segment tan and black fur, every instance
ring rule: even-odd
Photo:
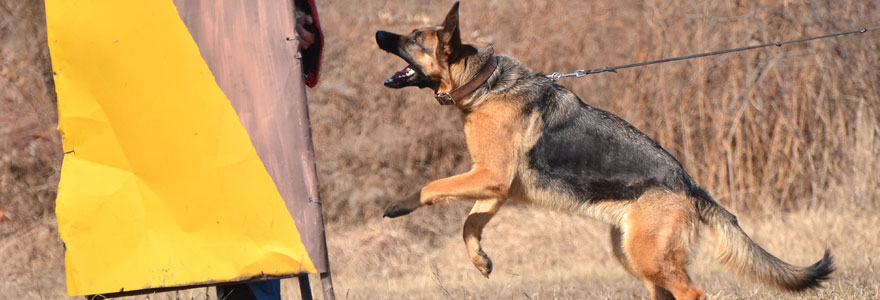
[[[476,203],[464,223],[463,238],[472,263],[487,277],[492,270],[492,262],[480,246],[480,239],[483,228],[507,200],[527,202],[596,217],[610,224],[612,251],[621,264],[647,287],[653,299],[704,299],[706,294],[692,283],[686,271],[689,244],[695,242],[700,224],[709,227],[718,237],[717,259],[737,273],[788,291],[801,291],[819,286],[834,270],[830,253],[810,267],[793,266],[773,256],[752,241],[737,224],[736,217],[721,206],[689,176],[676,159],[646,135],[619,117],[586,104],[570,91],[508,56],[495,56],[499,63],[489,79],[466,97],[456,100],[455,106],[464,113],[464,131],[474,166],[469,172],[431,182],[413,194],[388,206],[384,216],[393,218],[408,214],[422,206],[453,200],[472,200]],[[441,95],[467,83],[494,54],[493,46],[477,47],[461,43],[458,22],[458,3],[455,3],[441,26],[417,29],[406,36],[380,31],[375,34],[379,47],[404,59],[409,66],[388,79],[384,85],[394,88],[413,86],[432,89]]]

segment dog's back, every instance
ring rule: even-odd
[[[675,158],[646,135],[618,116],[586,104],[568,89],[554,83],[543,74],[530,70],[514,59],[500,55],[498,73],[489,79],[490,90],[481,95],[488,101],[514,101],[520,108],[523,115],[521,119],[529,122],[520,150],[524,164],[519,167],[521,185],[526,193],[531,188],[564,191],[577,203],[591,204],[606,201],[634,200],[649,190],[656,188],[693,195],[701,191]]]

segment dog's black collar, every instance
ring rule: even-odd
[[[491,75],[495,70],[497,66],[497,60],[496,56],[492,55],[487,63],[472,77],[470,81],[459,87],[447,93],[435,93],[435,98],[439,103],[441,105],[454,105],[456,99],[461,99],[469,95],[481,85],[486,82]]]

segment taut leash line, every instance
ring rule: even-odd
[[[616,72],[617,70],[662,63],[696,58],[723,54],[748,50],[773,46],[779,47],[786,45],[805,42],[818,39],[822,39],[859,33],[860,34],[871,31],[880,30],[880,26],[875,27],[865,28],[855,30],[842,32],[818,36],[804,38],[783,42],[779,42],[767,43],[759,45],[736,48],[696,54],[678,57],[624,65],[597,69],[581,70],[577,70],[572,73],[563,74],[558,72],[545,76],[553,81],[566,77],[575,77],[580,78],[592,74],[607,72]]]

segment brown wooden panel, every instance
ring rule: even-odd
[[[268,172],[272,177],[296,223],[306,249],[322,278],[327,277],[324,289],[329,289],[329,269],[321,208],[306,97],[295,30],[293,1],[289,0],[174,0],[182,19],[196,42],[203,57],[213,73],[219,86],[225,93],[238,114]]]

